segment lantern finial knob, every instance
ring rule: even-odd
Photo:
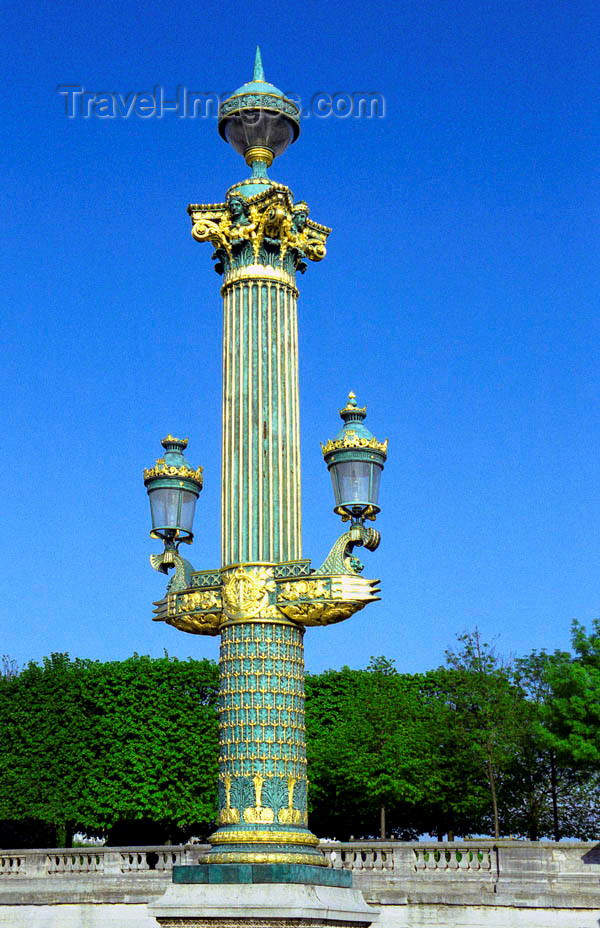
[[[183,451],[187,448],[188,442],[188,438],[179,439],[179,438],[174,437],[170,432],[166,437],[161,440],[161,444],[166,451]]]
[[[352,421],[361,422],[366,416],[366,411],[367,407],[358,407],[356,400],[356,395],[352,390],[348,395],[348,400],[345,407],[340,410],[340,415],[344,422]]]

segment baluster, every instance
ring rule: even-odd
[[[334,848],[329,848],[324,852],[328,860],[328,867],[335,869],[342,869],[342,858],[340,853]]]

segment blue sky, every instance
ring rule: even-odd
[[[382,600],[340,626],[306,633],[307,669],[365,665],[372,654],[385,654],[408,672],[437,666],[456,635],[477,625],[505,654],[568,647],[571,619],[587,622],[600,612],[599,396],[598,77],[600,14],[596,3],[499,2],[295,3],[265,8],[231,3],[56,3],[50,5],[5,3],[5,71],[0,109],[5,131],[1,157],[3,409],[5,503],[4,564],[0,650],[22,663],[57,650],[99,659],[124,658],[133,652],[216,657],[216,640],[188,636],[151,621],[151,603],[162,595],[165,579],[149,567],[149,516],[141,469],[155,461],[165,432],[189,435],[189,459],[206,470],[190,558],[198,569],[219,565],[221,298],[208,247],[190,238],[187,203],[220,201],[227,187],[247,174],[244,163],[217,135],[216,119],[68,118],[57,85],[76,84],[91,92],[142,92],[160,84],[170,98],[179,84],[196,91],[228,92],[250,77],[256,42],[260,42],[268,80],[309,102],[315,93],[378,92],[387,101],[385,118],[303,118],[300,140],[271,168],[271,175],[309,203],[314,219],[333,227],[326,260],[301,277],[300,323],[304,554],[320,564],[340,530],[318,442],[334,435],[349,388],[368,406],[368,426],[391,443],[382,485],[381,548],[366,557],[366,573],[382,580]]]

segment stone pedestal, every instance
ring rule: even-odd
[[[175,867],[171,886],[160,900],[149,907],[148,911],[163,928],[365,928],[379,919],[379,911],[366,904],[360,891],[352,887],[352,874],[348,871],[338,871],[317,867],[290,864],[268,865],[209,864],[209,865]]]

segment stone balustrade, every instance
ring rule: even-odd
[[[600,922],[600,844],[485,840],[449,843],[384,841],[324,842],[321,846],[331,868],[353,870],[355,886],[362,891],[367,901],[381,909],[381,928],[431,924],[446,926],[476,925],[563,928],[596,928]],[[78,928],[79,924],[106,926],[118,917],[119,928],[150,928],[157,923],[148,920],[145,905],[159,897],[170,882],[173,865],[196,864],[206,847],[202,845],[105,848],[0,850],[0,927]]]
[[[481,840],[449,843],[384,841],[324,842],[320,845],[331,868],[352,870],[365,885],[387,885],[400,880],[422,885],[435,885],[440,881],[457,885],[463,883],[496,884],[517,879],[522,883],[552,882],[554,888],[569,883],[585,883],[587,890],[600,892],[600,847],[590,843],[565,843]],[[182,846],[106,847],[63,849],[0,850],[0,888],[20,880],[65,878],[72,875],[97,879],[115,877],[134,880],[144,876],[152,876],[168,882],[173,866],[179,864],[197,864],[207,845],[186,845]]]
[[[185,847],[172,847],[159,846],[151,847],[111,848],[107,847],[46,850],[42,849],[22,850],[0,850],[0,895],[2,891],[2,878],[7,876],[13,878],[37,878],[72,875],[119,876],[151,872],[170,873],[175,864],[191,862],[187,859]],[[196,858],[200,849],[198,845],[193,856]]]

